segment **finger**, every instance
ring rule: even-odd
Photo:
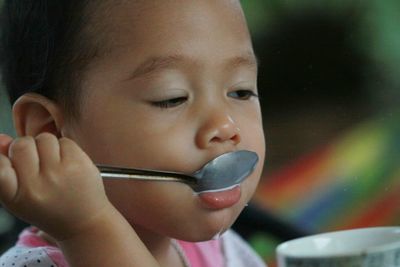
[[[3,205],[7,206],[7,204],[11,203],[17,194],[18,188],[18,182],[16,174],[8,157],[4,156],[5,155],[0,154],[0,200],[3,204]]]
[[[60,162],[60,149],[59,142],[56,136],[53,135],[49,133],[42,133],[35,138],[38,154],[39,155],[40,169],[43,170],[49,167],[50,167],[54,166]]]
[[[16,172],[18,179],[30,180],[28,178],[39,173],[39,159],[36,145],[35,140],[31,137],[22,137],[14,140],[11,144],[9,148],[9,157],[14,168]]]
[[[59,140],[60,144],[60,149],[61,161],[72,161],[77,159],[77,156],[81,157],[84,153],[78,145],[72,140],[64,137]]]
[[[10,145],[13,140],[11,137],[5,134],[0,134],[0,154],[7,155],[8,155],[8,150]]]
[[[72,140],[64,137],[59,140],[60,146],[61,163],[70,165],[70,167],[73,167],[74,163],[79,163],[79,166],[83,166],[83,164],[92,164],[94,169],[95,167],[88,155]]]

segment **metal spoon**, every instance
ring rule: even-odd
[[[252,173],[258,161],[258,157],[256,153],[250,151],[242,150],[223,154],[206,163],[202,168],[191,175],[175,172],[170,172],[154,170],[125,168],[101,165],[97,165],[101,173],[102,178],[109,179],[131,179],[138,180],[161,181],[168,181],[185,183],[192,188],[195,192],[199,193],[207,191],[220,191],[241,183],[244,179]]]

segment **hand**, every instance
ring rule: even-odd
[[[0,135],[0,203],[12,213],[23,220],[36,226],[49,234],[57,240],[67,239],[83,231],[101,216],[107,216],[107,212],[113,209],[105,194],[103,183],[98,170],[86,154],[71,140],[67,138],[58,139],[49,133],[43,133],[36,137],[25,137],[14,139],[5,135]]]

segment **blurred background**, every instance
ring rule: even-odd
[[[398,72],[400,68],[400,2],[396,0],[333,0],[329,1],[305,0],[242,0],[243,5],[253,37],[255,50],[260,62],[259,88],[263,112],[267,146],[267,155],[263,177],[253,201],[240,217],[234,228],[245,237],[270,266],[274,266],[275,250],[276,245],[286,240],[313,233],[369,226],[396,225],[400,222],[400,115],[400,80]],[[0,249],[7,247],[15,238],[16,234],[23,225],[0,208]],[[10,120],[10,106],[3,91],[0,91],[0,131],[14,135]]]
[[[260,61],[259,87],[263,112],[267,146],[267,155],[263,177],[253,202],[249,209],[245,210],[235,227],[244,235],[269,264],[274,267],[275,246],[288,239],[315,233],[344,229],[373,226],[398,225],[400,221],[400,81],[398,71],[400,67],[400,2],[395,0],[334,0],[328,1],[306,0],[242,0],[253,37],[255,49]]]

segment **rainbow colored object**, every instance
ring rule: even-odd
[[[256,194],[255,201],[278,216],[311,233],[324,232],[334,230],[387,225],[400,225],[400,114],[392,113],[369,121],[358,126],[319,150],[300,159],[292,165],[263,179]]]
[[[299,159],[294,163],[275,173],[270,174],[263,178],[254,199],[257,204],[280,218],[309,233],[316,233],[347,229],[377,226],[400,225],[400,113],[393,113],[378,117],[357,126],[318,150]],[[275,247],[283,240],[278,240],[266,228],[264,232],[254,234],[249,241],[255,250],[263,257],[270,267],[275,267]]]

